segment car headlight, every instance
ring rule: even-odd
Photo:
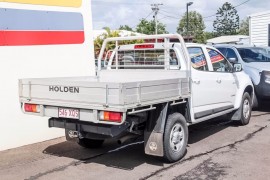
[[[265,78],[265,82],[269,84],[270,84],[270,71],[264,71]]]

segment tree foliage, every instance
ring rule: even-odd
[[[239,27],[239,16],[237,10],[229,3],[227,2],[223,4],[221,8],[219,8],[216,14],[216,19],[213,24],[215,32],[220,35],[233,35],[237,34]]]
[[[126,25],[120,25],[119,30],[122,30],[133,31],[133,30],[130,26]]]
[[[98,56],[101,50],[103,43],[106,38],[117,37],[119,37],[120,36],[119,31],[112,31],[109,27],[105,27],[103,28],[106,32],[97,37],[94,41],[94,48],[96,57]],[[106,46],[105,53],[110,50],[115,48],[115,43],[113,42],[109,42]]]
[[[153,20],[149,21],[145,19],[141,19],[139,24],[138,24],[136,28],[136,32],[149,35],[155,34],[155,21]],[[166,25],[158,21],[158,26],[157,24],[158,30],[158,34],[164,34],[169,33],[166,30]]]
[[[94,41],[94,47],[95,55],[97,58],[100,53],[104,40],[108,38],[119,37],[120,35],[120,34],[119,30],[113,31],[108,27],[105,27],[103,28],[106,32],[98,36]],[[131,44],[142,43],[145,41],[141,40],[132,40],[130,41],[119,41],[119,45]],[[109,42],[106,46],[106,48],[103,56],[104,58],[106,54],[109,50],[113,50],[115,47],[115,42]],[[131,34],[131,36],[135,36],[137,34]]]
[[[206,28],[201,14],[195,11],[190,11],[188,15],[189,15],[189,32],[187,35],[187,13],[185,13],[185,14],[180,21],[177,30],[178,33],[183,35],[186,36],[188,35],[193,36],[195,41],[199,43],[205,43],[206,39],[205,38],[204,29]]]
[[[245,18],[247,19],[242,20],[240,24],[240,28],[238,34],[243,35],[247,35],[248,37],[249,33],[249,18]]]
[[[217,37],[216,33],[212,32],[205,32],[205,36],[206,40],[207,40]]]

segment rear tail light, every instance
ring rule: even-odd
[[[122,122],[122,118],[123,114],[120,112],[114,112],[104,111],[100,111],[100,120],[114,122],[120,123]]]
[[[24,108],[25,112],[41,113],[40,112],[40,105],[30,104],[24,104]]]

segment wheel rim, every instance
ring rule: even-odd
[[[246,120],[247,119],[248,119],[250,115],[251,108],[250,107],[250,103],[248,99],[245,99],[243,105],[243,114]]]
[[[179,123],[178,123],[174,125],[171,131],[170,136],[170,148],[175,152],[179,152],[181,149],[183,145],[184,141],[184,133],[182,125]]]

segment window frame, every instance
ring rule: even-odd
[[[207,68],[209,69],[207,70],[203,70],[197,69],[192,66],[191,57],[190,58],[191,65],[192,69],[193,69],[200,72],[211,72],[211,67],[210,69],[209,63],[207,59],[207,57],[205,53],[204,48],[199,46],[191,46],[187,47],[187,49],[192,48],[196,48],[201,49],[201,51],[203,54],[205,58]],[[190,56],[190,53],[189,54]]]
[[[217,49],[212,48],[210,47],[206,47],[207,56],[208,56],[210,64],[212,70],[208,72],[223,73],[233,73],[233,66],[225,56]],[[224,59],[224,61],[225,59],[227,63],[231,66],[231,70],[229,71],[214,71],[214,67],[212,62],[211,59],[210,55],[208,51],[208,49],[211,50],[213,50],[219,53]]]

